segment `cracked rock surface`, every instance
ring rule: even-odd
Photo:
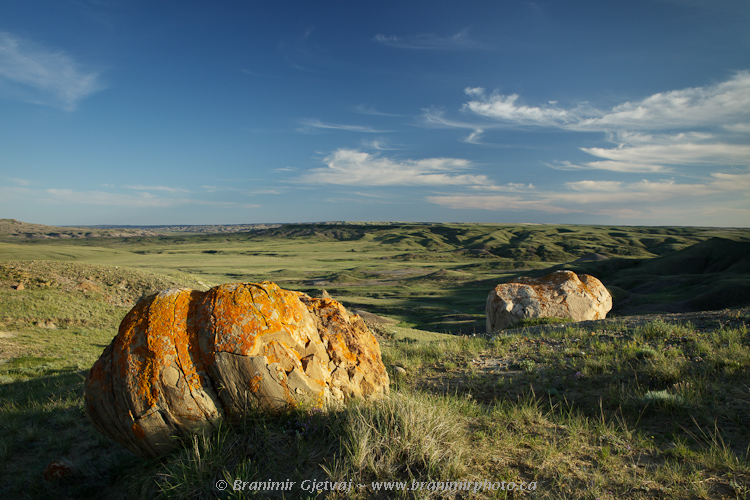
[[[359,316],[348,313],[340,303],[328,298],[316,299],[299,292],[285,290],[270,282],[225,284],[203,292],[186,289],[166,290],[140,301],[123,319],[118,334],[89,372],[85,385],[86,412],[93,425],[101,432],[140,456],[156,457],[172,451],[177,443],[172,436],[215,425],[222,419],[239,419],[247,408],[260,408],[273,411],[304,402],[317,406],[332,402],[344,402],[352,398],[372,398],[387,392],[389,383],[377,341]]]
[[[486,304],[486,328],[487,333],[510,327],[524,319],[549,317],[568,318],[579,321],[604,319],[612,307],[612,298],[609,292],[599,279],[587,274],[578,275],[571,271],[561,269],[541,278],[520,277],[510,282],[498,285],[490,292]]]

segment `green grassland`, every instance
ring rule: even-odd
[[[675,302],[669,295],[657,297],[646,289],[629,298],[628,287],[635,288],[640,283],[619,279],[620,273],[633,274],[637,265],[718,237],[742,245],[750,241],[749,229],[507,225],[473,224],[340,224],[286,225],[244,233],[218,234],[177,234],[170,236],[146,236],[69,239],[6,238],[0,245],[0,260],[56,260],[120,266],[170,275],[181,273],[195,276],[207,284],[240,281],[271,280],[284,287],[316,294],[323,288],[352,309],[362,309],[397,319],[407,325],[442,332],[481,332],[484,327],[484,302],[491,287],[515,276],[560,265],[591,271],[618,295],[613,315],[621,303],[626,314],[638,312],[635,304]],[[576,264],[576,260],[593,255],[607,261]],[[724,269],[715,277],[721,282],[736,270]]]
[[[341,224],[285,225],[244,232],[119,236],[35,237],[34,228],[24,226],[24,236],[0,236],[0,498],[246,498],[250,492],[217,491],[215,481],[316,480],[349,481],[368,485],[345,494],[298,490],[294,493],[265,492],[254,498],[527,498],[564,499],[747,498],[750,493],[750,342],[747,291],[749,229],[445,224]],[[241,425],[185,438],[183,450],[160,460],[142,461],[96,432],[83,413],[83,381],[88,369],[115,334],[120,320],[140,297],[171,286],[204,289],[222,282],[262,280],[318,295],[323,288],[353,310],[364,310],[392,320],[371,322],[392,380],[391,394],[380,402],[314,411],[302,408],[273,416],[253,414]],[[615,297],[615,318],[599,323],[529,325],[484,337],[484,300],[493,285],[521,274],[541,274],[560,266],[600,276]],[[372,481],[447,481],[533,482],[535,491],[453,493],[429,490],[377,491]],[[69,463],[73,471],[67,479],[44,481],[41,472],[53,461]],[[677,316],[629,316],[638,313],[726,308],[734,309]]]

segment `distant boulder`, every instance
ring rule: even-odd
[[[521,277],[511,282],[498,285],[490,292],[486,304],[486,327],[488,333],[512,326],[523,319],[548,317],[569,318],[576,321],[603,319],[612,308],[612,297],[599,279],[585,274],[578,275],[571,271],[556,271],[542,278],[533,278]]]
[[[349,314],[341,304],[333,300],[312,298],[302,293],[285,290],[270,282],[225,284],[203,292],[186,289],[166,290],[140,301],[122,321],[118,334],[89,372],[85,385],[85,404],[88,417],[98,430],[142,457],[157,457],[174,449],[176,442],[172,437],[197,429],[215,426],[222,419],[241,419],[247,409],[256,408],[272,411],[292,406],[302,402],[315,406],[355,398],[373,398],[388,391],[389,381],[377,341],[359,316]]]

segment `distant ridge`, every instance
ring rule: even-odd
[[[192,234],[209,233],[232,233],[256,231],[280,227],[282,224],[244,224],[222,225],[158,225],[154,226],[122,225],[63,226],[55,226],[22,222],[15,219],[0,219],[0,238],[17,240],[22,239],[69,239],[111,237],[165,236],[188,233]]]
[[[149,232],[155,234],[192,233],[229,233],[244,232],[275,228],[281,226],[281,224],[273,223],[259,223],[257,224],[239,224],[217,225],[147,225],[143,226],[135,225],[105,225],[83,226],[73,226],[75,227],[108,230],[118,229]]]
[[[657,258],[637,259],[617,258],[592,262],[579,262],[575,268],[595,275],[600,278],[615,296],[615,308],[612,313],[627,315],[646,313],[677,313],[748,306],[750,302],[750,242],[715,237]]]

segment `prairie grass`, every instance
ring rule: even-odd
[[[585,353],[581,358],[543,349],[547,337],[518,333],[506,333],[503,354],[498,354],[497,340],[434,338],[404,342],[397,337],[410,338],[406,329],[382,344],[386,362],[414,360],[406,377],[394,381],[389,395],[381,400],[318,411],[301,408],[278,416],[250,415],[242,425],[186,438],[181,452],[138,472],[131,468],[129,484],[140,494],[161,498],[241,498],[249,492],[215,490],[216,481],[296,481],[292,492],[266,491],[259,496],[273,498],[460,498],[509,498],[519,496],[546,498],[745,498],[750,488],[750,434],[746,426],[750,403],[745,375],[750,365],[742,360],[740,371],[706,369],[720,357],[728,341],[739,354],[750,349],[746,327],[697,332],[690,326],[657,324],[642,327],[661,334],[648,337],[626,327],[606,339],[602,330],[566,329],[565,341]],[[535,487],[532,491],[457,492],[424,489],[431,482],[452,481],[456,484],[487,480]],[[704,340],[704,360],[681,365],[678,383],[665,367],[677,357],[660,353],[676,339],[681,338],[681,354],[687,359],[698,338]],[[347,492],[300,489],[304,480],[358,484]],[[500,357],[515,359],[490,373],[475,361]],[[624,348],[636,342],[657,352],[657,356],[643,357]],[[517,360],[518,351],[529,357]]]
[[[82,400],[83,372],[55,365],[46,358],[18,360],[0,367],[15,381],[0,385],[0,453],[3,497],[151,498],[245,498],[250,491],[216,490],[216,481],[295,481],[293,490],[257,493],[262,498],[459,498],[467,492],[401,489],[385,492],[382,488],[443,481],[490,481],[534,485],[534,491],[472,491],[470,498],[536,497],[541,498],[745,498],[750,486],[749,434],[750,392],[747,385],[749,337],[743,325],[700,331],[681,325],[669,328],[659,324],[645,327],[662,332],[648,340],[635,329],[588,329],[565,325],[564,335],[548,336],[527,331],[505,333],[500,339],[459,338],[399,328],[393,339],[381,342],[386,364],[413,359],[406,376],[393,381],[390,395],[378,401],[317,410],[301,408],[277,415],[250,414],[241,424],[184,437],[182,450],[161,460],[141,461],[96,433],[85,419]],[[74,465],[73,478],[54,482],[41,481],[41,472],[49,462],[64,460]],[[359,485],[346,492],[300,489],[304,480],[343,482]],[[678,383],[666,367],[683,358]],[[741,366],[725,370],[729,348]],[[639,356],[632,345],[655,350],[656,356]],[[692,361],[699,344],[702,361]],[[678,353],[664,356],[667,345]],[[481,364],[490,360],[508,361],[501,364]]]
[[[594,324],[539,322],[484,338],[481,310],[489,285],[540,264],[539,245],[518,246],[533,233],[522,227],[497,228],[487,240],[487,229],[433,228],[426,238],[420,228],[399,227],[390,232],[311,242],[306,235],[290,245],[288,237],[222,236],[32,244],[0,244],[0,254],[17,259],[54,259],[50,261],[2,262],[0,274],[0,498],[529,498],[560,499],[747,498],[750,493],[750,360],[749,311],[745,309],[682,321],[658,319],[632,321],[626,317]],[[181,450],[159,460],[142,461],[95,431],[85,417],[82,386],[87,370],[116,333],[117,324],[133,301],[152,290],[176,285],[203,288],[217,282],[265,279],[314,294],[324,287],[351,309],[364,308],[402,321],[378,327],[384,361],[392,376],[391,394],[381,400],[315,411],[303,407],[277,415],[251,414],[240,424],[181,438]],[[635,238],[632,248],[634,256],[660,255],[695,242],[695,233],[655,228],[624,229],[554,226],[540,232],[549,252],[566,259],[584,252],[608,252]],[[487,481],[534,485],[533,491],[447,491],[396,487],[396,484]],[[216,481],[296,481],[294,490],[257,492],[216,489]],[[347,492],[299,488],[303,480],[345,482],[357,485]],[[43,469],[52,462],[70,463],[72,474],[63,480],[43,481]],[[481,257],[457,249],[481,250],[484,244],[495,254]],[[25,282],[25,291],[11,290],[10,283]],[[407,371],[396,377],[395,365]]]

